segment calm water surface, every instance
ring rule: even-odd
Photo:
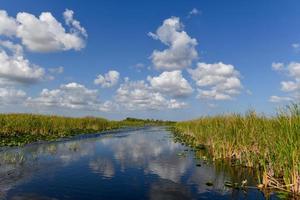
[[[20,148],[11,148],[0,151],[0,199],[18,200],[29,199],[40,199],[45,200],[68,199],[72,200],[83,199],[152,199],[156,200],[165,199],[264,199],[263,194],[255,189],[250,189],[246,192],[224,187],[224,181],[235,181],[240,182],[247,177],[249,184],[255,185],[255,180],[252,180],[253,175],[245,169],[228,168],[210,164],[203,161],[195,159],[195,153],[179,143],[175,143],[170,132],[161,127],[150,127],[145,129],[121,131],[117,133],[101,135],[96,137],[82,138],[74,138],[73,140],[30,145]],[[212,182],[214,186],[207,186],[207,182]],[[272,196],[271,199],[278,199]]]

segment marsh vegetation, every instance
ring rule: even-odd
[[[293,104],[279,111],[276,116],[270,116],[260,115],[253,111],[250,111],[245,114],[236,114],[202,117],[195,120],[179,122],[175,123],[170,121],[146,120],[131,118],[119,121],[112,121],[102,118],[89,117],[77,118],[28,114],[4,114],[0,115],[0,146],[21,146],[28,143],[43,140],[55,140],[81,134],[94,133],[126,127],[138,127],[150,125],[168,125],[174,127],[175,139],[204,152],[204,159],[210,158],[214,161],[226,160],[234,165],[243,166],[251,168],[255,171],[261,189],[268,188],[278,189],[297,194],[300,193],[300,110],[299,104]]]
[[[32,114],[0,114],[0,146],[18,146],[37,141],[44,140],[56,140],[56,139],[68,137],[80,134],[95,133],[115,129],[126,127],[152,125],[156,124],[159,125],[169,124],[173,122],[152,120],[148,119],[146,120],[131,118],[127,118],[121,121],[111,121],[103,118],[89,117],[80,118],[76,118],[57,116],[38,115]]]
[[[250,111],[244,115],[238,114],[222,115],[211,117],[202,117],[198,119],[190,121],[180,122],[176,124],[176,133],[186,142],[195,147],[203,144],[211,156],[213,160],[225,159],[236,164],[257,169],[261,184],[259,187],[269,187],[299,194],[300,190],[300,107],[296,103],[285,108],[280,110],[276,116],[270,117],[256,114],[254,111]]]

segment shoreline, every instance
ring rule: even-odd
[[[95,134],[127,127],[140,127],[152,125],[167,125],[174,122],[167,121],[147,120],[131,118],[127,118],[121,121],[112,121],[105,119],[92,117],[76,118],[55,116],[28,114],[0,114],[0,147],[9,146],[22,146],[30,143],[42,141],[54,141],[59,139],[72,137],[80,135]]]
[[[126,127],[116,128],[117,129],[106,130],[98,132],[90,133],[82,133],[67,137],[62,137],[52,140],[46,140],[48,139],[43,140],[35,141],[21,145],[22,146],[0,146],[0,152],[3,151],[7,150],[5,149],[10,149],[28,146],[35,145],[43,144],[47,143],[48,144],[52,143],[67,142],[72,140],[76,140],[92,138],[102,136],[102,135],[115,134],[125,131],[133,131],[143,129],[151,126],[146,125],[146,126]]]
[[[192,145],[194,147],[199,146],[204,146],[211,156],[213,160],[227,160],[241,166],[250,167],[262,172],[259,187],[263,189],[270,188],[274,188],[278,190],[288,191],[296,195],[300,195],[300,156],[299,148],[300,142],[298,138],[300,125],[300,117],[296,109],[300,109],[296,106],[274,117],[267,117],[258,115],[254,112],[250,112],[245,115],[228,115],[209,117],[204,117],[194,120],[176,123],[174,130],[184,143]]]

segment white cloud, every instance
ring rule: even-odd
[[[82,34],[82,35],[86,37],[88,36],[86,30],[81,26],[79,21],[75,20],[73,16],[74,16],[74,11],[68,9],[67,8],[63,14],[66,24],[71,27],[71,31],[74,33],[78,33],[78,32]]]
[[[114,86],[118,83],[120,75],[120,73],[114,70],[110,70],[109,72],[104,75],[98,75],[96,79],[94,80],[94,84],[99,85],[101,85],[102,88],[109,88]]]
[[[59,88],[51,90],[47,89],[43,89],[37,98],[28,97],[25,104],[28,106],[41,107],[41,108],[54,107],[72,109],[81,109],[93,111],[112,112],[119,110],[119,105],[113,101],[107,101],[101,102],[98,90],[90,89],[87,88],[83,85],[74,82],[66,84],[62,84]]]
[[[68,33],[59,21],[55,19],[50,12],[42,12],[40,16],[37,17],[29,13],[23,12],[19,12],[16,17],[17,18],[9,17],[6,12],[7,11],[1,10],[0,13],[0,22],[2,22],[0,26],[0,34],[8,36],[15,36],[21,39],[23,45],[27,47],[30,50],[36,52],[49,52],[67,50],[76,49],[74,50],[79,50],[85,47],[85,39],[87,36],[85,29],[81,27],[79,21],[73,19],[74,12],[70,10],[66,10],[64,13],[65,23],[70,27],[70,31]]]
[[[0,78],[3,82],[24,83],[32,83],[43,79],[45,74],[45,70],[42,68],[29,62],[23,55],[23,50],[22,46],[13,43],[9,41],[0,41]]]
[[[60,107],[76,109],[99,110],[101,104],[98,98],[98,90],[92,90],[87,88],[83,85],[73,82],[71,83],[62,85],[57,89],[51,90],[47,89],[43,89],[39,96],[36,98],[30,98],[27,100],[27,104],[33,106]]]
[[[291,92],[299,89],[300,88],[300,84],[299,82],[289,81],[282,81],[281,84],[281,90],[285,92]]]
[[[168,103],[168,108],[171,109],[179,109],[187,107],[187,104],[184,102],[180,102],[175,99],[170,99]]]
[[[285,101],[290,101],[294,100],[290,97],[285,97],[275,96],[271,96],[269,100],[271,102],[275,103],[279,103]]]
[[[193,91],[192,87],[190,85],[187,80],[183,77],[181,71],[177,70],[176,71],[166,72],[161,73],[159,76],[155,77],[148,77],[148,80],[154,90],[162,93],[165,94],[165,93],[175,97],[181,97],[190,95]]]
[[[29,50],[39,52],[51,52],[55,51],[68,50],[72,49],[79,50],[85,47],[85,42],[81,31],[74,27],[70,33],[67,33],[63,26],[54,18],[50,12],[42,12],[38,19],[34,15],[24,12],[17,14],[17,20],[19,24],[17,31],[17,36],[21,38],[22,42]]]
[[[188,67],[192,64],[193,60],[197,59],[198,55],[195,47],[197,44],[197,40],[189,36],[183,29],[183,25],[178,17],[172,17],[165,20],[161,26],[157,29],[156,33],[149,33],[148,35],[154,39],[159,40],[164,44],[168,46],[168,48],[162,51],[154,50],[151,56],[152,63],[157,69],[168,70],[172,70],[183,69]]]
[[[225,64],[220,62],[218,63],[210,64],[202,63],[198,63],[196,69],[189,69],[188,71],[191,75],[193,80],[195,81],[197,86],[199,87],[198,92],[198,98],[208,99],[221,100],[228,100],[232,99],[236,95],[238,95],[243,87],[240,81],[240,76],[239,72],[235,69],[233,65]]]
[[[116,93],[115,99],[117,103],[129,110],[159,110],[168,108],[171,109],[176,109],[181,108],[186,106],[186,104],[181,102],[177,102],[177,100],[173,99],[168,100],[160,93],[155,91],[147,84],[143,81],[131,81],[127,79],[124,80],[126,81],[122,84],[120,86]]]
[[[272,69],[275,71],[280,71],[284,69],[284,64],[279,62],[273,62],[272,65]]]
[[[273,102],[279,102],[286,101],[299,100],[300,98],[300,63],[294,62],[288,63],[290,64],[285,65],[282,63],[281,62],[280,70],[276,70],[279,71],[285,75],[289,78],[289,80],[281,81],[280,83],[281,87],[281,91],[285,92],[287,93],[287,97],[282,97],[274,96],[270,97],[270,101]],[[273,64],[272,67],[273,69]]]
[[[284,63],[278,62],[273,62],[272,64],[272,68],[274,71],[278,71],[287,75],[295,79],[300,79],[300,63],[294,62],[290,62],[289,64],[285,65]]]
[[[297,80],[300,80],[300,63],[295,62],[291,62],[287,67],[287,69],[289,73],[289,75]]]
[[[281,90],[285,92],[291,92],[296,91],[300,89],[300,63],[295,62],[291,62],[286,66],[282,63],[281,69],[280,71],[292,79],[292,80],[285,81],[281,81]]]
[[[198,93],[197,98],[201,99],[205,99],[222,100],[228,100],[232,99],[231,95],[227,94],[225,94],[216,90],[217,89],[208,90],[204,90],[198,89]]]
[[[22,103],[26,98],[26,94],[23,90],[19,90],[12,88],[0,88],[0,104],[2,105],[13,104]]]
[[[17,24],[14,18],[8,16],[7,12],[4,10],[0,10],[0,35],[4,35],[9,36],[15,35],[17,28]]]
[[[99,110],[105,112],[112,112],[118,110],[119,107],[118,104],[114,103],[116,102],[110,101],[106,101],[100,105]]]

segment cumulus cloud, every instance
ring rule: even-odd
[[[284,69],[284,64],[279,62],[273,62],[272,65],[272,69],[275,71],[280,71]]]
[[[104,103],[100,104],[99,110],[105,112],[112,112],[118,110],[119,107],[118,104],[114,103],[116,102],[110,101],[105,101]]]
[[[79,21],[75,20],[73,17],[74,12],[67,9],[64,13],[65,23],[70,27],[70,31],[68,33],[61,23],[57,21],[55,17],[49,12],[42,12],[39,17],[37,17],[29,13],[23,12],[19,12],[15,18],[8,16],[6,11],[2,10],[0,12],[0,34],[8,36],[14,36],[20,38],[23,45],[27,47],[30,50],[36,52],[48,52],[68,50],[74,49],[79,50],[85,47],[85,39],[87,36],[85,29],[80,25]]]
[[[130,81],[129,79],[125,79],[125,81],[117,90],[113,100],[109,100],[104,102],[101,102],[99,97],[98,90],[90,89],[86,88],[85,86],[74,82],[62,85],[56,89],[43,89],[39,96],[34,98],[28,97],[25,104],[28,106],[32,106],[44,108],[51,107],[74,109],[81,109],[106,112],[113,112],[120,109],[135,110],[150,110],[173,109],[179,109],[187,106],[185,102],[180,102],[173,98],[168,99],[163,95],[153,89],[153,88],[143,81]]]
[[[285,73],[283,74],[287,75],[292,78],[296,79],[300,79],[300,63],[296,62],[290,62],[289,64],[285,64],[280,62],[273,62],[272,65],[272,69],[275,71],[279,71],[281,73]]]
[[[285,92],[290,92],[294,91],[299,90],[300,86],[300,83],[297,81],[298,82],[294,81],[282,81],[281,84],[281,90]]]
[[[27,95],[26,94],[23,90],[18,90],[14,88],[0,88],[0,103],[1,105],[14,104],[22,103],[26,98]]]
[[[202,63],[198,63],[196,69],[189,69],[188,71],[191,75],[193,79],[198,87],[198,98],[218,100],[230,100],[236,95],[240,94],[240,92],[243,87],[240,80],[240,76],[239,72],[235,69],[233,65],[221,63],[220,61],[219,63],[210,64]]]
[[[98,97],[98,90],[92,90],[87,88],[83,85],[73,82],[71,83],[61,85],[58,89],[48,90],[50,89],[43,89],[39,96],[35,98],[28,98],[27,105],[35,106],[58,107],[77,109],[98,110],[101,104]]]
[[[102,88],[109,88],[114,86],[118,83],[120,75],[120,73],[114,70],[110,70],[109,72],[104,75],[98,75],[96,79],[94,80],[94,84],[99,85],[101,85]]]
[[[165,94],[165,93],[175,97],[182,97],[190,95],[193,91],[192,87],[190,85],[187,80],[183,77],[181,71],[177,70],[174,71],[161,73],[159,76],[155,77],[148,77],[148,80],[154,90]]]
[[[280,83],[281,87],[281,91],[285,92],[289,95],[286,97],[282,97],[274,96],[270,97],[270,101],[278,103],[278,102],[287,101],[299,100],[300,98],[300,63],[294,62],[292,62],[286,65],[284,63],[280,63],[280,70],[276,70],[288,77],[287,78],[290,80],[281,81]],[[274,70],[274,67],[272,63],[272,67]]]
[[[208,90],[204,90],[198,89],[198,93],[197,98],[204,99],[222,100],[228,100],[232,99],[231,95],[227,94],[225,94],[216,90],[217,89]]]
[[[15,35],[16,33],[17,27],[17,23],[14,18],[8,16],[7,12],[4,10],[0,10],[0,35],[11,36]]]
[[[181,108],[186,106],[186,104],[182,102],[178,102],[177,100],[173,99],[167,99],[160,93],[153,90],[148,84],[143,81],[131,81],[127,79],[126,79],[124,83],[120,85],[120,86],[116,93],[115,99],[117,103],[129,110],[159,110],[167,108],[172,109],[176,109]]]
[[[15,44],[9,41],[0,41],[0,76],[1,82],[24,83],[33,83],[43,79],[45,75],[45,70],[42,68],[36,65],[29,62],[23,55],[23,49],[21,45]]]
[[[184,28],[183,24],[181,24],[179,17],[172,17],[165,20],[161,26],[157,29],[156,33],[149,33],[148,35],[154,39],[159,40],[164,44],[168,46],[168,48],[162,51],[158,50],[154,50],[150,58],[151,58],[153,64],[157,69],[168,70],[174,70],[183,69],[188,67],[192,64],[193,60],[197,59],[198,55],[195,47],[197,44],[197,40],[191,37],[183,30]]]
[[[19,12],[15,18],[9,16],[5,10],[0,10],[0,36],[5,36],[11,39],[15,37],[20,39],[22,44],[29,50],[39,52],[47,52],[73,49],[78,50],[84,47],[87,34],[84,28],[79,24],[81,23],[73,18],[74,12],[67,9],[64,13],[65,22],[70,29],[68,33],[59,21],[55,19],[50,12],[44,12],[38,17],[26,12]],[[37,65],[30,62],[24,55],[22,46],[18,44],[15,44],[10,41],[0,40],[0,85],[11,85],[17,83],[28,84],[37,82],[44,79],[53,79],[53,76],[46,77],[45,69],[44,69]],[[63,67],[57,68],[50,68],[48,72],[58,74],[63,72]]]
[[[79,21],[75,20],[73,16],[74,16],[74,11],[72,10],[66,9],[64,13],[63,14],[66,24],[71,27],[71,31],[74,33],[78,33],[78,32],[84,36],[86,37],[88,36],[86,31],[84,27],[81,26]]]
[[[187,107],[187,104],[184,102],[180,102],[175,99],[170,99],[168,103],[168,108],[171,109],[179,109]]]
[[[300,63],[295,62],[291,62],[287,67],[287,69],[289,73],[289,75],[293,78],[297,80],[300,80]]]

